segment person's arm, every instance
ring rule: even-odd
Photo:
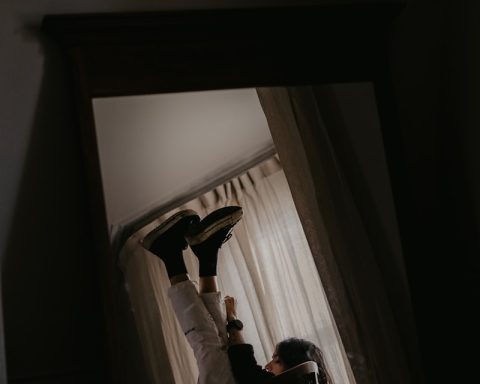
[[[232,329],[228,332],[228,338],[229,346],[242,344],[246,344],[244,340],[242,330]]]
[[[234,298],[230,296],[226,296],[224,299],[226,311],[227,322],[237,319],[236,306],[236,302]],[[231,328],[228,333],[228,340],[229,346],[234,345],[241,344],[245,344],[242,331],[235,328]]]
[[[235,328],[231,328],[228,333],[228,339],[229,343],[228,354],[233,374],[238,384],[263,384],[269,381],[273,375],[262,368],[255,359],[252,345],[245,343],[242,331]],[[236,303],[234,298],[226,295],[225,300],[225,304],[227,317],[227,321],[237,319],[236,308]]]

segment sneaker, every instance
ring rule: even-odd
[[[190,226],[191,225],[199,222],[200,218],[194,210],[182,210],[171,216],[146,235],[142,242],[143,247],[159,257],[161,253],[168,254],[173,250],[180,251],[186,249],[188,245],[185,239],[185,235]]]
[[[191,226],[185,236],[188,243],[192,248],[194,250],[200,246],[208,245],[208,248],[218,249],[231,237],[231,233],[235,225],[242,218],[243,212],[242,208],[238,206],[228,206],[215,210],[198,223]]]

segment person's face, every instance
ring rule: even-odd
[[[275,351],[270,362],[266,364],[265,369],[269,372],[273,373],[275,376],[285,371],[285,367],[283,363],[280,360],[276,352],[277,351]]]

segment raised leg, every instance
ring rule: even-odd
[[[237,206],[228,206],[216,210],[209,214],[202,220],[192,225],[187,233],[186,238],[192,249],[199,261],[200,291],[200,295],[207,309],[212,316],[218,329],[218,334],[226,350],[228,341],[226,329],[226,315],[221,295],[218,291],[217,278],[217,265],[218,253],[223,244],[230,239],[232,230],[235,225],[241,218],[243,214],[242,208]]]
[[[193,282],[188,280],[179,282],[169,288],[168,294],[180,325],[193,351],[198,364],[199,372],[198,384],[234,384],[235,382],[231,370],[229,361],[224,342],[220,338],[217,326],[214,319],[204,303],[204,299],[200,297]],[[219,291],[216,294],[220,295]]]
[[[201,298],[194,283],[189,279],[183,258],[183,251],[187,246],[184,236],[189,226],[200,219],[194,211],[186,210],[175,214],[146,236],[142,243],[145,248],[160,258],[164,262],[171,285],[168,294],[180,326],[193,350],[199,369],[198,384],[234,384],[235,382],[233,378],[227,353],[214,319]],[[216,289],[216,282],[211,281],[205,287],[209,289]]]

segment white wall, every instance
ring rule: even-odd
[[[110,227],[130,222],[151,209],[160,207],[186,196],[226,174],[232,169],[248,163],[274,146],[265,116],[260,105],[255,89],[244,89],[134,96],[94,99],[95,121],[107,215]]]

